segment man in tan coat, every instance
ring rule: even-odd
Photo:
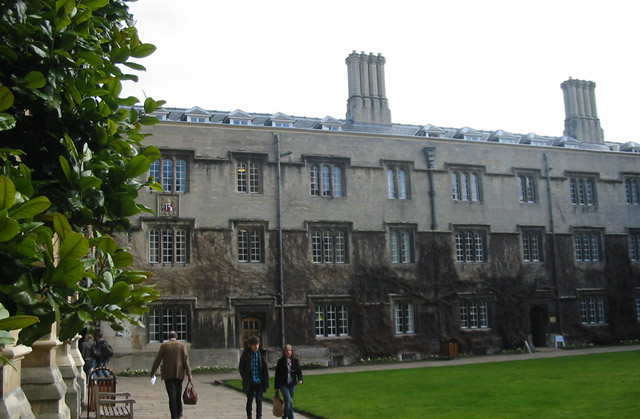
[[[182,415],[183,408],[182,401],[182,385],[184,378],[186,372],[189,382],[192,382],[192,377],[186,345],[184,343],[177,341],[177,333],[174,331],[169,331],[169,341],[162,344],[152,367],[150,376],[154,377],[156,369],[162,364],[161,373],[161,377],[164,381],[169,399],[169,405],[172,419],[179,419]]]

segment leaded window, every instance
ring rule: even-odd
[[[571,202],[573,205],[588,206],[596,206],[596,202],[595,179],[588,177],[570,177],[570,188]]]
[[[387,169],[388,195],[389,199],[397,199],[404,200],[408,199],[408,185],[407,172],[405,168],[395,167],[391,167]]]
[[[395,229],[391,231],[391,255],[392,263],[396,264],[405,263],[413,263],[413,255],[412,236],[410,231],[404,230],[397,230]]]
[[[625,186],[626,203],[632,205],[640,205],[640,177],[626,177],[624,182]]]
[[[523,258],[524,262],[538,262],[542,261],[543,250],[542,245],[542,232],[539,230],[523,230],[521,236],[522,236]]]
[[[487,261],[487,256],[486,233],[482,230],[457,230],[455,233],[456,261],[462,263],[482,263]]]
[[[574,233],[575,260],[579,262],[597,262],[602,260],[601,255],[601,251],[602,247],[601,242],[601,236],[600,232],[594,231],[583,231]]]
[[[310,193],[312,196],[333,197],[344,197],[344,186],[343,169],[341,165],[324,163],[322,164],[313,164],[310,168]]]
[[[394,314],[395,334],[411,334],[415,333],[415,312],[413,303],[394,303]]]
[[[187,164],[186,160],[171,158],[163,158],[152,163],[149,170],[149,175],[162,185],[163,192],[186,192],[187,188]]]
[[[243,263],[261,263],[263,260],[262,254],[263,250],[262,230],[255,228],[239,228],[237,234],[238,258],[238,262]]]
[[[536,203],[536,195],[535,180],[532,175],[518,175],[519,195],[519,201],[522,203]]]
[[[189,238],[187,229],[180,227],[172,227],[169,226],[160,228],[151,228],[149,231],[149,263],[178,263],[183,264],[188,262],[188,245]]]
[[[260,178],[260,162],[255,160],[247,159],[239,159],[236,163],[236,174],[237,192],[244,193],[261,193]]]
[[[177,334],[177,340],[184,341],[189,341],[189,309],[184,306],[164,306],[160,307],[152,307],[149,312],[147,319],[149,342],[163,342],[169,340],[169,332],[174,330]]]
[[[311,231],[312,259],[312,263],[337,264],[342,264],[346,263],[347,257],[347,249],[346,234],[343,230],[325,229],[315,229]]]
[[[629,232],[630,248],[630,255],[632,261],[640,261],[640,230],[632,230]]]
[[[461,328],[466,329],[485,329],[489,327],[489,306],[487,300],[465,300],[460,302],[460,314]]]
[[[478,172],[468,171],[453,171],[451,174],[451,178],[452,196],[454,200],[461,201],[477,202],[481,201],[481,193],[480,176]]]
[[[605,300],[603,296],[583,296],[580,301],[581,317],[581,322],[584,324],[602,324],[606,323],[605,308]]]
[[[330,337],[349,336],[349,325],[348,310],[346,305],[338,304],[317,304],[315,310],[315,329],[316,337]]]

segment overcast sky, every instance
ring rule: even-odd
[[[296,116],[345,118],[348,89],[345,59],[353,50],[380,53],[385,57],[386,91],[393,123],[471,128],[559,136],[564,130],[564,110],[561,83],[569,78],[595,81],[597,106],[606,142],[640,141],[640,131],[634,130],[640,109],[640,1],[627,0],[548,0],[526,1],[470,0],[404,1],[353,0],[295,1],[286,0],[225,2],[212,0],[140,0],[130,5],[141,40],[158,46],[155,54],[140,61],[148,69],[139,75],[139,83],[126,83],[123,94],[167,100],[167,107],[201,107],[209,110],[283,113]]]

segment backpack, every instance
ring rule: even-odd
[[[91,351],[92,357],[93,358],[100,361],[109,359],[113,356],[114,352],[111,346],[108,342],[103,340],[103,341],[96,342]]]

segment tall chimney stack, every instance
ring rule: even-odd
[[[348,81],[349,95],[347,103],[347,110],[346,119],[355,123],[368,123],[391,124],[391,116],[386,95],[384,72],[385,59],[379,53],[376,57],[373,53],[367,55],[363,52],[359,54],[354,50],[345,60],[348,67]]]
[[[592,143],[604,144],[604,135],[597,113],[595,95],[595,83],[591,81],[584,81],[571,78],[561,84],[564,96],[565,114],[565,124],[564,135],[574,138],[580,141]]]

